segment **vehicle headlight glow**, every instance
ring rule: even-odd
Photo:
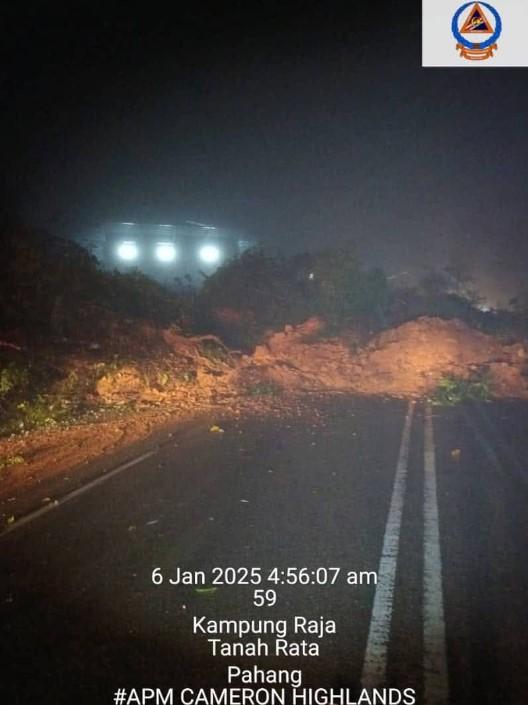
[[[122,241],[117,248],[117,253],[120,259],[127,261],[132,261],[137,259],[139,253],[137,245],[134,241]]]
[[[206,244],[201,247],[198,254],[200,258],[204,263],[209,264],[213,264],[219,261],[221,254],[220,249],[216,245],[210,244]]]
[[[169,263],[175,260],[177,254],[175,246],[171,243],[167,242],[161,242],[156,245],[155,251],[155,255],[157,259],[161,262]]]

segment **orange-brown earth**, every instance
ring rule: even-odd
[[[149,345],[153,352],[117,365],[110,366],[94,378],[94,384],[84,392],[89,398],[108,410],[78,424],[36,431],[0,440],[0,498],[43,478],[61,474],[105,454],[111,454],[129,444],[144,439],[164,425],[180,423],[201,413],[212,426],[220,416],[235,414],[297,409],[299,392],[334,392],[416,398],[430,393],[445,374],[466,377],[486,371],[493,396],[528,398],[528,345],[524,343],[505,344],[496,338],[470,328],[461,321],[421,318],[379,334],[363,344],[351,333],[337,337],[326,336],[323,322],[317,319],[272,334],[250,355],[241,357],[228,351],[219,340],[211,336],[186,338],[176,328],[150,334]],[[87,375],[98,362],[77,357],[71,366]]]
[[[249,356],[243,359],[238,380],[267,380],[285,390],[342,391],[371,395],[388,395],[400,397],[419,397],[431,392],[445,375],[467,378],[477,373],[486,373],[492,395],[500,397],[528,398],[528,345],[524,343],[504,344],[498,339],[471,328],[461,321],[424,317],[383,332],[361,346],[353,335],[324,338],[324,323],[316,318],[296,327],[287,326],[283,332],[273,334]]]

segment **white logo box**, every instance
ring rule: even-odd
[[[467,3],[463,0],[422,0],[422,67],[492,68],[497,67],[528,67],[528,0],[485,0],[499,13],[502,23],[502,32],[496,42],[497,48],[491,57],[484,60],[470,60],[460,56],[460,50],[456,50],[457,41],[452,32],[452,23],[454,15],[461,6]],[[490,36],[476,33],[463,35],[467,40],[481,42]],[[489,21],[494,24],[494,17],[483,2],[479,4]],[[470,14],[474,4],[473,2],[460,16],[461,24],[464,18]]]

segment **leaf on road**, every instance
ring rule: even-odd
[[[461,450],[459,449],[453,449],[451,452],[451,456],[454,461],[458,461],[460,458],[461,454]]]
[[[214,587],[195,588],[195,592],[198,594],[205,595],[209,595],[214,594],[217,590],[219,588],[212,586]]]
[[[223,433],[225,432],[224,429],[219,426],[215,424],[210,428],[210,432],[215,433]]]

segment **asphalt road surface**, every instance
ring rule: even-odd
[[[416,702],[428,705],[523,705],[528,702],[528,466],[528,407],[521,404],[501,403],[445,409],[395,402],[338,397],[311,402],[309,413],[289,418],[224,422],[218,434],[203,423],[180,437],[176,434],[146,458],[0,537],[0,702],[13,705],[111,704],[117,688],[174,688],[176,703],[182,688],[224,688],[228,665],[302,671],[302,687],[327,689],[408,688],[416,690]],[[288,640],[319,644],[319,656],[212,656],[211,636],[192,632],[196,616],[212,620],[293,620],[294,616],[335,621],[336,632],[321,636],[288,635]],[[255,568],[260,585],[212,585],[214,567]],[[171,585],[179,570],[206,572],[206,585]],[[258,608],[253,603],[256,589],[273,589],[277,604]],[[335,584],[312,584],[324,579],[326,567],[341,568]],[[305,566],[310,584],[286,584],[297,577]],[[255,641],[256,637],[220,636],[227,643]],[[159,566],[163,584],[153,585],[152,571]],[[276,635],[267,634],[262,641],[273,645]],[[349,573],[361,584],[347,584]]]

